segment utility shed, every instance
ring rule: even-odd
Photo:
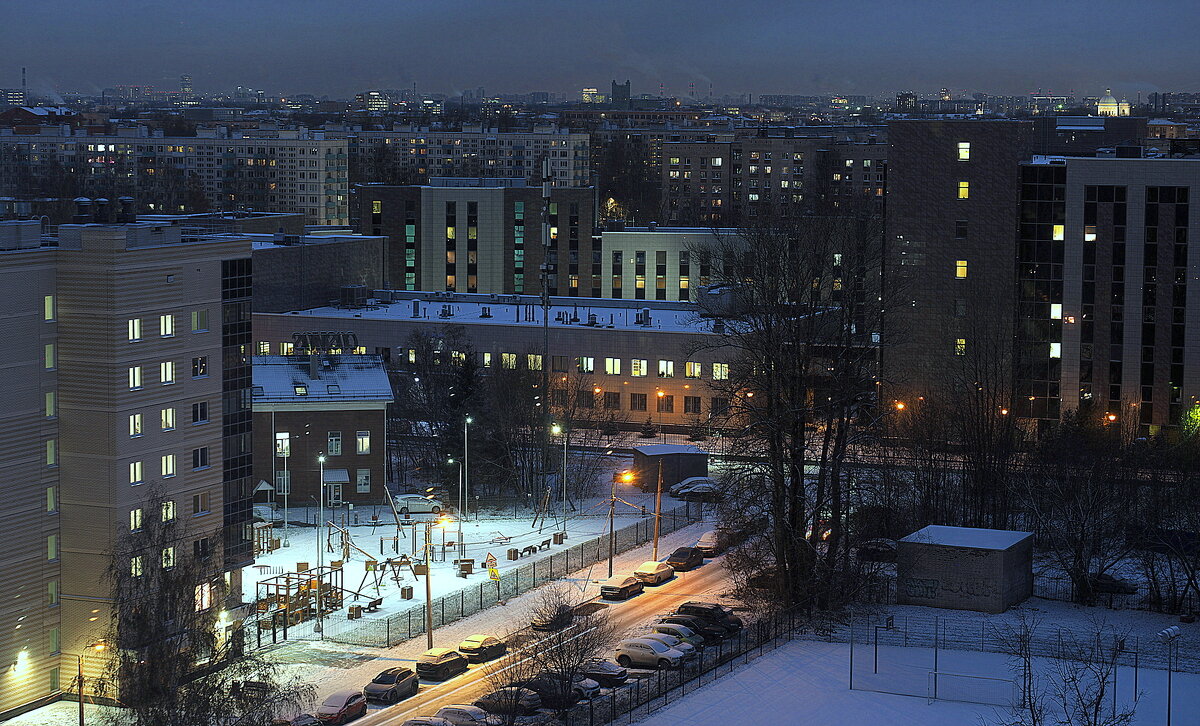
[[[930,525],[899,540],[897,550],[897,603],[993,613],[1000,613],[1031,596],[1033,585],[1032,561],[1033,545],[1032,533],[1026,532]]]
[[[708,475],[708,454],[694,445],[652,444],[634,447],[633,452],[633,467],[636,477],[636,484],[645,491],[654,491],[658,484],[659,463],[662,462],[662,488],[665,493],[674,485],[688,478]]]

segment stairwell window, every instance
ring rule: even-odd
[[[140,318],[135,318],[127,320],[127,338],[129,342],[134,342],[142,340],[142,324]]]
[[[965,356],[966,352],[967,342],[965,338],[958,338],[955,342],[955,356]]]
[[[957,159],[960,161],[970,161],[971,144],[968,142],[957,142]]]
[[[970,195],[970,185],[968,181],[958,181],[958,190],[957,195],[958,199],[968,199]]]
[[[965,260],[957,260],[955,274],[957,279],[965,279],[968,275],[968,262]]]
[[[159,323],[160,337],[172,337],[175,335],[174,314],[165,314],[159,316]]]

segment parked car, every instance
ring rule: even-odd
[[[532,678],[512,683],[512,685],[533,691],[538,694],[544,706],[557,709],[568,708],[578,702],[582,697],[581,693],[571,686],[572,684],[561,678],[550,678],[544,673]],[[595,682],[591,681],[594,686],[599,687]]]
[[[440,514],[444,508],[443,503],[434,497],[415,493],[396,495],[394,498],[396,509],[402,515],[425,513]]]
[[[1108,573],[1093,573],[1088,576],[1088,582],[1095,593],[1111,594],[1132,595],[1138,592],[1137,586],[1126,580],[1120,579]]]
[[[683,479],[670,487],[669,492],[672,496],[678,497],[682,494],[696,487],[704,488],[717,486],[716,482],[712,478],[705,476],[696,476]]]
[[[731,634],[738,632],[742,627],[742,621],[728,608],[719,604],[699,601],[688,601],[677,607],[675,614],[689,615],[723,627]]]
[[[633,576],[642,582],[649,585],[659,585],[671,579],[674,575],[674,569],[665,562],[647,561],[638,566],[633,572]]]
[[[573,607],[563,604],[558,606],[552,613],[536,614],[531,621],[531,628],[534,630],[547,632],[560,630],[570,624],[574,616]]]
[[[334,693],[325,699],[314,715],[323,724],[334,726],[347,723],[364,715],[367,710],[367,701],[361,691],[352,689],[345,689]]]
[[[435,716],[420,716],[405,720],[400,726],[454,726],[451,722],[443,718]]]
[[[585,662],[579,670],[579,674],[597,682],[602,686],[609,687],[622,685],[628,679],[628,673],[625,668],[606,660],[600,659],[592,659]]]
[[[474,705],[492,714],[503,715],[527,716],[533,714],[542,707],[542,700],[539,694],[527,688],[513,686],[499,689],[483,696],[474,702]]]
[[[692,477],[682,481],[671,489],[671,494],[677,498],[687,501],[715,502],[720,500],[722,492],[718,484],[709,477]]]
[[[416,672],[420,677],[438,681],[443,681],[468,670],[468,662],[466,657],[456,651],[445,648],[434,648],[426,651],[416,659]]]
[[[363,694],[368,701],[375,700],[387,703],[395,703],[400,700],[417,694],[419,687],[419,679],[417,675],[412,669],[405,667],[394,667],[380,673],[369,683],[363,689]]]
[[[695,657],[698,651],[696,647],[674,636],[656,631],[653,630],[638,637],[655,640],[670,648],[674,649],[682,653],[685,659],[689,659]]]
[[[658,641],[646,638],[632,638],[621,641],[615,648],[615,658],[618,664],[626,668],[634,666],[649,668],[660,668],[678,667],[684,660],[683,653],[670,648]]]
[[[617,575],[601,584],[600,593],[602,598],[612,600],[625,600],[644,591],[644,582],[631,575]]]
[[[570,689],[575,693],[579,700],[594,698],[599,695],[600,687],[598,682],[584,675],[578,673],[570,677],[565,674],[551,670],[547,670],[540,673],[536,678],[551,680],[565,685],[569,682]]]
[[[273,721],[273,726],[319,726],[322,722],[310,714],[302,713],[290,719],[277,719]]]
[[[659,617],[658,623],[681,625],[686,627],[704,637],[706,641],[715,641],[728,637],[732,632],[722,625],[714,624],[693,616],[674,614]]]
[[[705,643],[704,636],[683,625],[671,623],[657,622],[649,626],[652,631],[673,636],[699,649],[703,648]]]
[[[720,530],[711,530],[701,535],[696,546],[706,557],[714,557],[721,553],[724,549],[723,537]]]
[[[506,651],[506,644],[494,636],[483,634],[474,634],[465,639],[459,644],[458,651],[465,656],[470,663],[482,663],[504,655]]]
[[[704,564],[704,556],[701,550],[696,547],[679,547],[664,561],[677,572],[691,570]]]
[[[440,708],[435,715],[446,720],[455,726],[491,726],[491,720],[488,716],[488,712],[476,705],[454,704]]]
[[[895,562],[897,553],[897,541],[890,539],[873,539],[861,543],[857,548],[857,558],[862,561],[877,562]]]

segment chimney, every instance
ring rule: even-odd
[[[117,217],[117,222],[123,224],[127,224],[136,222],[136,214],[134,210],[134,198],[127,196],[122,196],[118,198],[119,209]]]
[[[314,381],[320,379],[321,359],[321,354],[314,352],[310,352],[309,359],[309,378]]]
[[[92,204],[91,200],[85,197],[79,197],[74,200],[76,207],[76,212],[72,219],[72,224],[87,224],[93,222],[91,210]]]
[[[108,199],[101,197],[94,200],[95,207],[94,210],[94,219],[96,223],[105,224],[111,223],[111,208]]]

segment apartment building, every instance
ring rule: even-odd
[[[388,281],[393,289],[508,294],[541,293],[540,266],[547,264],[549,294],[576,297],[600,296],[602,288],[599,242],[593,235],[594,202],[591,188],[553,187],[547,211],[551,245],[547,251],[542,242],[543,188],[526,185],[522,178],[436,178],[427,186],[357,185],[353,192],[353,226],[359,233],[388,236]]]
[[[213,574],[226,573],[235,600],[240,600],[240,568],[250,563],[250,243],[237,235],[184,236],[179,225],[104,222],[60,226],[55,236],[43,236],[39,222],[0,222],[0,267],[6,334],[12,346],[0,408],[0,429],[8,435],[0,466],[9,545],[0,550],[0,562],[14,596],[0,603],[0,648],[6,661],[18,664],[0,679],[0,714],[12,714],[71,693],[76,656],[102,636],[107,623],[110,592],[103,578],[117,538],[155,517],[179,522],[180,541],[161,554],[163,564],[187,556],[211,560]],[[104,671],[103,659],[94,655],[83,660],[86,673],[93,677]],[[161,563],[117,563],[136,572]],[[149,509],[150,496],[163,497],[162,505]]]
[[[1200,264],[1200,248],[1190,242],[1200,238],[1200,215],[1191,213],[1191,203],[1200,193],[1200,158],[1036,158],[1020,166],[1020,220],[1017,265],[1017,411],[1038,421],[1052,421],[1081,406],[1105,421],[1135,424],[1141,433],[1151,435],[1178,423],[1200,403],[1200,340],[1197,336],[1200,302],[1190,288]]]
[[[290,212],[304,214],[305,224],[348,225],[348,171],[347,140],[317,131],[277,129],[230,130],[223,127],[198,130],[196,137],[169,137],[143,126],[118,127],[111,133],[97,134],[95,130],[58,125],[17,128],[0,128],[0,187],[20,192],[36,177],[61,175],[77,183],[81,194],[96,197],[132,196],[140,200],[146,212],[163,213],[194,212],[200,197],[209,208],[222,211]]]
[[[478,124],[464,124],[459,131],[397,124],[392,130],[358,130],[347,132],[348,149],[356,174],[355,182],[376,182],[422,184],[435,177],[517,178],[541,185],[543,159],[549,159],[552,182],[556,187],[586,187],[591,184],[590,175],[589,135],[551,126],[539,126],[527,131],[501,131]]]
[[[863,141],[848,141],[836,135],[761,135],[720,142],[667,143],[663,146],[662,182],[665,222],[675,225],[732,225],[752,223],[755,219],[776,216],[785,218],[799,214],[818,202],[845,204],[867,201],[881,213],[886,187],[888,146],[862,128]]]

